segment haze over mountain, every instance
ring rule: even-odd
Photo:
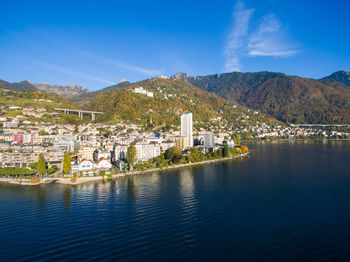
[[[57,85],[51,85],[44,83],[39,83],[37,84],[33,84],[37,89],[42,91],[45,92],[59,95],[65,98],[70,99],[74,97],[80,96],[88,93],[92,91],[77,84],[69,84],[65,86]]]
[[[339,82],[332,80],[316,80],[312,79],[286,75],[281,73],[266,72],[248,73],[233,72],[233,73],[218,74],[205,76],[196,76],[192,77],[184,73],[177,73],[171,77],[187,81],[204,90],[215,93],[224,98],[236,101],[242,105],[252,108],[271,115],[282,121],[290,123],[350,123],[350,89],[345,85]]]

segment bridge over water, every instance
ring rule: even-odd
[[[66,114],[68,114],[72,112],[78,113],[79,116],[82,120],[83,118],[83,114],[91,114],[91,118],[93,122],[94,121],[96,117],[96,114],[105,114],[102,112],[93,111],[81,110],[75,109],[59,108],[53,108],[57,111],[61,111],[65,113]]]

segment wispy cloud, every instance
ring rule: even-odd
[[[124,69],[141,73],[142,74],[149,76],[155,76],[160,75],[162,74],[162,70],[154,69],[149,69],[137,66],[119,62],[113,60],[105,59],[104,61],[111,64]]]
[[[233,13],[233,17],[234,23],[232,29],[227,38],[227,42],[225,48],[224,53],[226,61],[225,62],[225,69],[229,71],[238,71],[241,69],[240,62],[240,49],[242,49],[246,43],[246,39],[248,32],[249,26],[249,22],[254,11],[254,9],[244,9],[243,3],[237,2],[235,9]]]
[[[73,76],[82,78],[103,83],[106,84],[112,85],[116,83],[115,82],[105,79],[95,75],[88,74],[84,72],[77,71],[69,68],[55,65],[49,63],[36,61],[36,62],[33,63],[35,64],[42,67],[48,68],[55,71],[71,75]]]
[[[287,38],[283,33],[281,29],[282,26],[280,22],[274,14],[270,14],[263,17],[257,31],[251,35],[248,45],[248,55],[253,56],[270,56],[279,57],[294,55],[297,51],[294,46],[288,43],[289,42]]]
[[[116,60],[92,53],[87,51],[80,48],[69,47],[65,47],[66,50],[71,50],[73,54],[78,54],[92,59],[101,63],[107,64],[118,67],[123,69],[140,73],[147,76],[155,76],[163,74],[163,70],[157,69],[151,69],[142,67],[135,65],[130,64],[121,62]]]
[[[225,63],[225,71],[239,71],[242,69],[241,60],[244,57],[268,56],[273,57],[285,57],[293,55],[299,51],[293,45],[287,35],[283,30],[283,26],[275,14],[271,14],[263,16],[257,26],[254,27],[250,25],[254,13],[254,9],[246,9],[243,3],[239,1],[236,5],[233,14],[233,25],[227,39],[224,51]]]
[[[21,34],[15,33],[11,33],[12,37],[28,43],[32,45],[46,50],[55,51],[59,50],[65,53],[69,52],[73,55],[77,56],[78,55],[82,56],[89,57],[92,62],[97,62],[111,65],[126,70],[131,71],[142,74],[148,76],[155,76],[163,74],[164,70],[158,69],[147,68],[133,64],[125,63],[121,61],[105,57],[85,50],[81,48],[74,47],[71,43],[67,44],[63,42],[61,38],[57,37],[49,32],[51,30],[45,30],[41,28],[38,34],[46,36],[46,40],[45,45],[41,42],[35,41]]]

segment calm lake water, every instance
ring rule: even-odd
[[[83,184],[74,187],[54,184],[29,187],[0,184],[0,261],[51,261],[55,260],[74,261],[82,260],[139,261],[335,261],[350,261],[350,142],[329,141],[301,142],[259,143],[249,144],[252,154],[247,158],[207,165],[117,179],[111,181]]]

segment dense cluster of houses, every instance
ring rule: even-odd
[[[194,133],[192,125],[192,113],[186,111],[181,117],[181,125],[180,130],[171,129],[167,132],[142,132],[141,127],[131,124],[105,125],[106,124],[64,125],[47,123],[34,125],[28,124],[16,117],[10,119],[0,116],[0,123],[2,127],[0,131],[0,167],[27,167],[32,163],[37,162],[39,153],[43,153],[47,161],[51,165],[56,164],[60,169],[65,151],[71,153],[73,172],[95,172],[99,170],[107,170],[113,167],[122,170],[126,169],[126,153],[129,146],[134,145],[136,149],[136,156],[137,162],[144,162],[158,156],[169,148],[176,146],[181,149],[189,148],[196,146],[201,150],[216,149],[223,146],[224,140],[230,147],[235,145],[231,139],[232,135],[241,133],[250,132],[258,139],[266,136],[285,137],[321,135],[325,136],[347,134],[334,131],[330,132],[314,128],[302,128],[294,126],[270,126],[264,123],[256,123],[256,125],[242,127],[234,129],[230,128],[213,130],[210,125],[208,129],[201,128]],[[23,114],[45,114],[45,109],[15,108],[15,110],[22,110]],[[226,122],[219,117],[213,120],[225,126]],[[135,92],[145,93],[140,88]]]

